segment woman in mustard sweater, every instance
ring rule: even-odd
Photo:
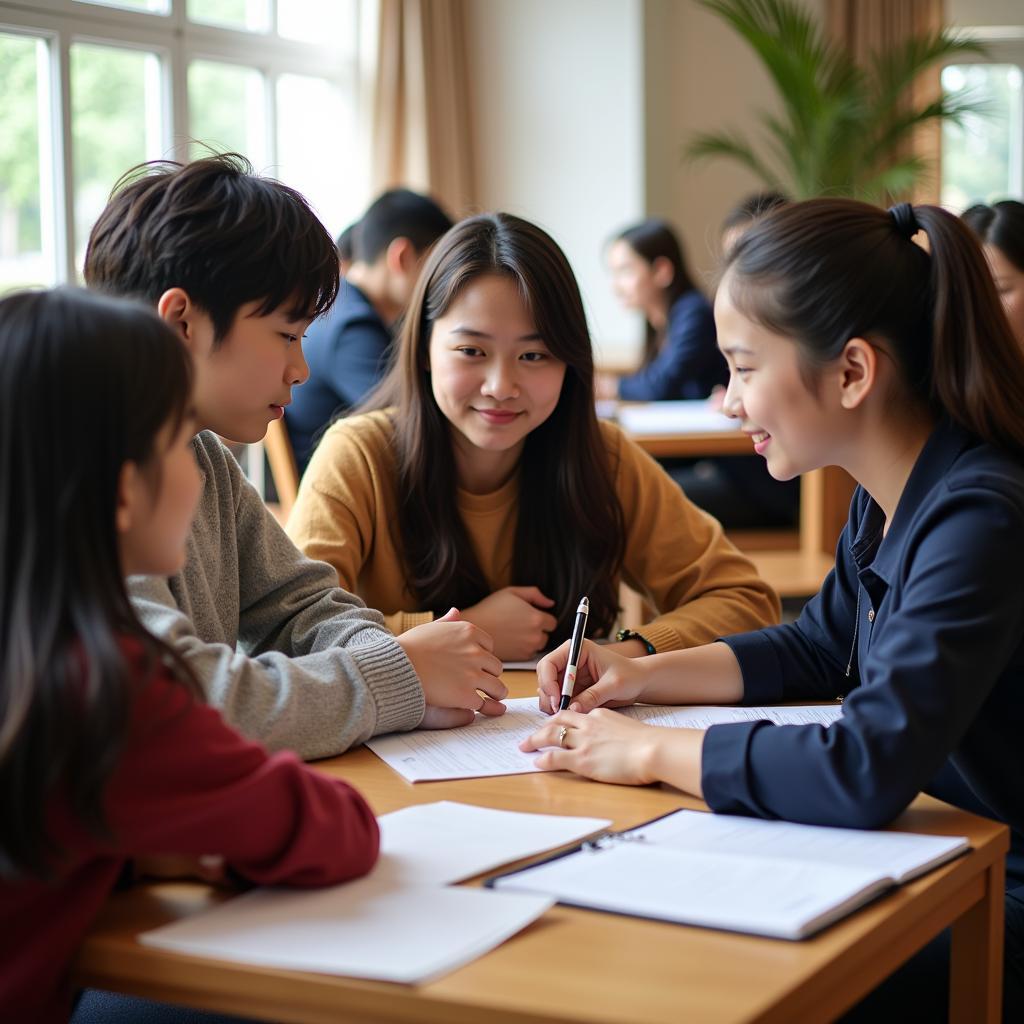
[[[598,422],[594,409],[592,351],[579,289],[565,256],[550,237],[534,225],[507,214],[488,214],[461,221],[440,240],[424,268],[406,316],[392,367],[362,414],[338,421],[327,431],[308,468],[287,530],[307,555],[333,564],[343,584],[383,611],[396,634],[457,606],[463,616],[493,635],[496,655],[507,661],[528,658],[567,638],[580,596],[590,597],[590,636],[608,635],[619,613],[618,584],[624,580],[644,595],[656,614],[637,631],[619,631],[617,649],[631,656],[689,647],[777,621],[778,600],[750,563],[725,537],[718,523],[692,505],[659,466],[612,424]]]

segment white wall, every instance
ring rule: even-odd
[[[962,26],[1024,26],[1024,2],[1020,0],[946,0],[947,18],[952,24]]]
[[[599,356],[620,363],[638,352],[643,329],[637,319],[621,310],[611,292],[602,262],[602,248],[610,233],[644,216],[642,0],[476,0],[468,6],[471,77],[480,202],[483,209],[503,209],[539,223],[562,245],[579,279]]]
[[[746,133],[753,126],[757,109],[775,106],[769,79],[742,40],[692,0],[474,0],[468,7],[471,69],[480,197],[483,207],[506,209],[539,222],[562,244],[580,280],[599,357],[620,365],[638,357],[643,333],[641,319],[620,310],[611,292],[602,263],[602,247],[612,232],[646,216],[662,215],[678,226],[697,280],[710,287],[718,260],[717,235],[722,218],[739,199],[762,186],[750,174],[725,162],[683,166],[683,142],[696,130],[730,127]],[[812,11],[822,16],[824,0],[803,0]]]

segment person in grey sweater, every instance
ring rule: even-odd
[[[335,755],[376,734],[419,727],[450,727],[504,712],[501,667],[489,635],[451,612],[396,639],[384,628],[382,616],[342,589],[331,566],[305,558],[285,535],[218,436],[247,444],[259,440],[290,399],[291,388],[308,377],[300,340],[310,322],[332,304],[338,282],[334,242],[298,193],[272,180],[256,177],[243,159],[229,154],[182,165],[166,163],[145,166],[124,179],[91,231],[85,264],[86,284],[104,292],[148,300],[177,331],[194,356],[196,433],[192,444],[204,482],[183,571],[173,578],[134,577],[129,592],[145,626],[172,643],[194,669],[210,700],[242,732],[273,749],[291,748],[307,759]]]

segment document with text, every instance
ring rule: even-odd
[[[517,745],[550,718],[539,709],[536,697],[507,700],[507,713],[496,718],[480,716],[470,725],[450,730],[405,732],[371,738],[366,745],[391,767],[410,782],[434,781],[528,773],[535,771],[536,754],[520,752]],[[828,727],[841,716],[841,704],[794,707],[684,707],[639,705],[622,709],[620,713],[652,725],[683,728],[706,728],[716,724],[765,720],[781,725],[817,724]]]

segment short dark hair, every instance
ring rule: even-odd
[[[293,319],[315,318],[331,306],[338,290],[337,251],[333,241],[301,194],[276,180],[257,176],[244,156],[228,153],[181,164],[170,161],[155,161],[134,167],[121,178],[90,233],[84,268],[85,283],[98,291],[155,302],[166,289],[180,286],[212,320],[217,340],[227,334],[241,305],[259,300],[261,316],[284,306]]]
[[[351,261],[354,257],[354,237],[359,222],[355,221],[342,230],[335,240],[339,258],[344,260]]]
[[[371,263],[378,259],[395,238],[407,238],[419,253],[426,250],[452,226],[452,220],[432,198],[406,189],[392,189],[382,194],[369,206],[357,226],[354,235],[353,255],[356,260]]]
[[[768,213],[791,202],[790,198],[781,192],[773,191],[763,191],[748,195],[738,202],[729,212],[723,220],[721,228],[723,232],[736,227],[746,225]]]
[[[977,204],[964,211],[960,218],[974,231],[982,243],[994,246],[1019,270],[1024,271],[1024,203],[1013,200],[1002,200],[991,205]]]

